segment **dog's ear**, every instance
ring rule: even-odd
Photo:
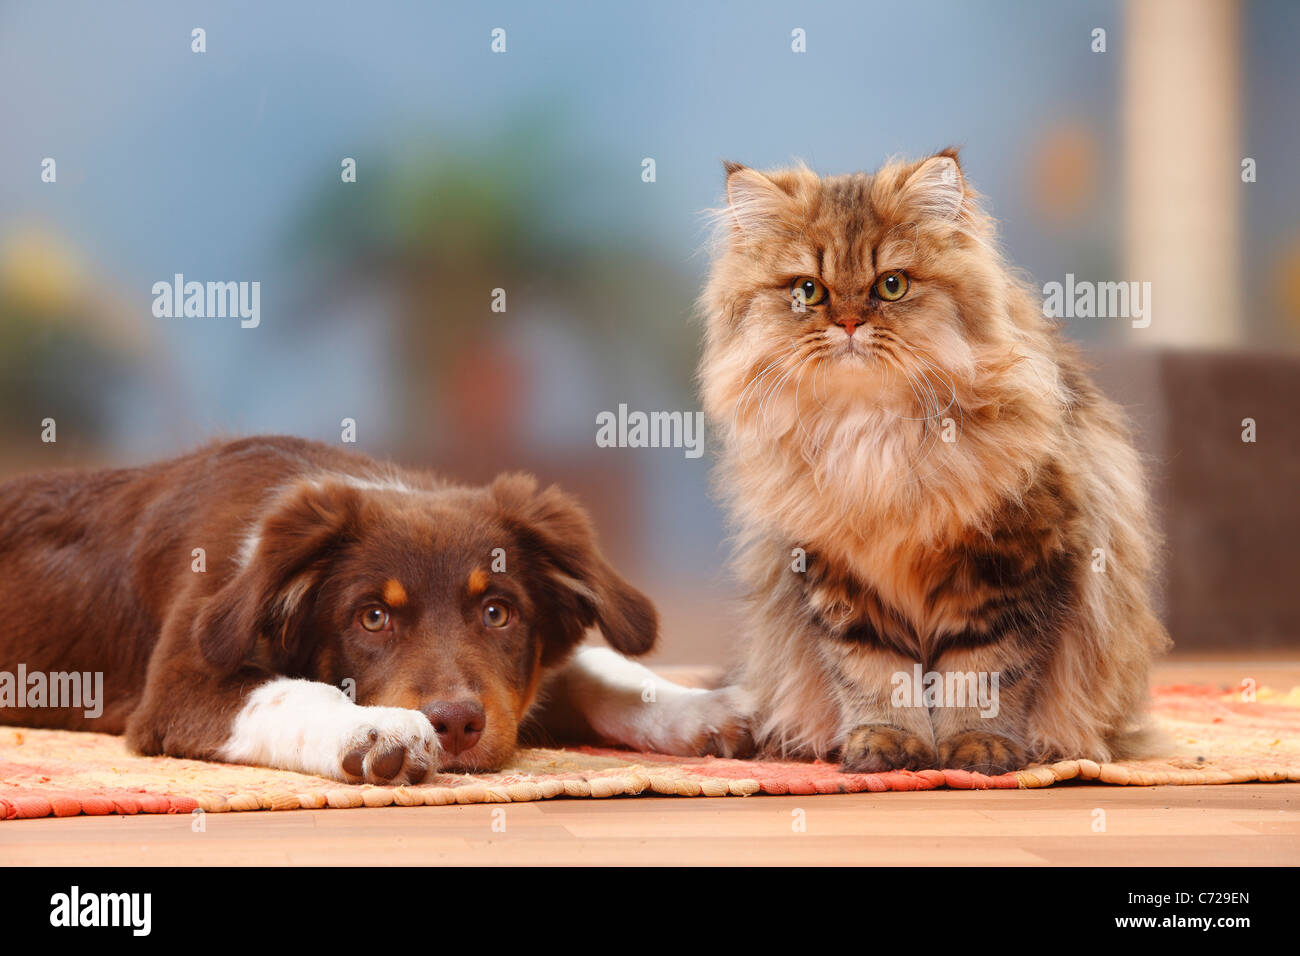
[[[498,515],[519,544],[516,558],[528,580],[533,581],[543,604],[543,664],[558,662],[580,642],[587,628],[596,626],[611,646],[626,655],[640,655],[652,650],[658,635],[658,614],[649,599],[620,576],[600,554],[592,524],[580,504],[553,485],[539,492],[535,478],[524,473],[499,476],[489,489],[498,509]]]
[[[282,491],[245,543],[239,571],[202,606],[193,626],[204,659],[224,672],[232,672],[252,654],[259,636],[266,635],[272,661],[279,667],[293,666],[304,650],[312,597],[339,548],[355,536],[362,497],[356,487],[333,481],[301,481]]]

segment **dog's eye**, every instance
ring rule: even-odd
[[[901,271],[891,271],[881,276],[876,282],[873,290],[878,298],[887,301],[896,301],[900,299],[907,293],[909,286],[909,281],[906,273]]]
[[[376,632],[384,630],[388,627],[390,619],[389,613],[382,607],[376,605],[363,609],[360,614],[360,624],[367,631]]]
[[[482,614],[483,623],[489,628],[503,628],[508,624],[511,618],[511,613],[509,607],[503,603],[494,601],[486,603],[483,607]]]

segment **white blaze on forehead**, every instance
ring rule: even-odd
[[[257,525],[241,542],[237,555],[239,567],[246,567],[256,554],[262,540],[262,524],[270,514],[274,512],[275,504],[293,493],[294,489],[305,486],[317,490],[323,490],[331,481],[361,490],[416,494],[426,490],[412,487],[395,476],[360,476],[339,472],[326,472],[302,479],[296,482],[275,488],[268,497],[273,504],[259,520]]]
[[[260,525],[247,535],[241,543],[237,556],[238,563],[241,568],[246,567],[250,564],[260,545],[261,539]]]
[[[418,493],[421,489],[414,488],[395,477],[384,477],[378,478],[357,476],[345,474],[327,476],[342,483],[361,490],[384,491],[412,494]],[[318,484],[325,483],[318,479]]]

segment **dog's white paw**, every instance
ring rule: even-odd
[[[356,707],[357,713],[351,727],[346,728],[341,742],[336,751],[342,780],[377,784],[412,784],[421,782],[437,765],[438,739],[430,721],[418,711],[387,707]]]
[[[604,647],[581,647],[563,674],[563,691],[600,740],[632,748],[684,756],[709,755],[736,757],[750,756],[755,750],[749,722],[756,709],[751,696],[737,685],[711,690],[684,687],[653,672],[643,665]]]
[[[649,750],[676,755],[691,756],[749,757],[755,752],[750,722],[754,709],[750,696],[737,685],[713,690],[674,688],[672,693],[660,694],[657,700],[645,703],[638,720],[640,745]]]
[[[687,701],[681,716],[683,736],[696,754],[726,757],[748,757],[753,755],[755,748],[750,722],[755,709],[751,696],[737,685],[709,691]]]
[[[389,707],[359,706],[334,686],[301,679],[277,678],[258,687],[247,696],[219,756],[228,761],[307,773],[351,783],[397,784],[418,783],[438,767],[438,736],[428,718],[418,711]]]

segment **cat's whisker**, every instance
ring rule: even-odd
[[[796,421],[806,438],[816,446],[815,451],[821,451],[823,447],[821,442],[812,436],[803,423],[799,399],[800,389],[804,370],[817,352],[813,352],[800,363],[798,375],[796,379],[794,401]],[[814,394],[816,377],[814,373]],[[809,456],[805,452],[805,460]]]
[[[941,416],[955,405],[960,409],[957,399],[957,390],[954,382],[949,377],[947,383],[950,392],[949,401],[942,408],[938,408],[939,397],[929,377],[931,371],[943,378],[946,374],[931,362],[918,355],[915,349],[909,346],[903,345],[909,356],[919,363],[918,371],[934,399],[935,412],[924,417],[933,418]]]
[[[921,483],[938,469],[934,468],[922,475],[916,475],[917,470],[925,463],[942,439],[940,430],[933,428],[934,415],[927,415],[922,418],[909,420],[921,422],[922,435],[921,446],[924,450],[912,463],[905,475],[914,476],[917,482]],[[923,399],[924,388],[920,395],[913,385],[913,393],[922,405],[924,409],[929,407],[929,403]],[[905,370],[904,373],[908,380],[910,387],[915,378],[911,373]]]
[[[913,355],[936,373],[941,379],[945,378],[955,400],[957,392],[956,384],[951,375],[940,366],[930,353],[919,347],[914,345],[909,347]]]
[[[765,391],[765,383],[769,376],[779,375],[787,358],[796,351],[797,346],[791,346],[783,351],[778,357],[771,362],[749,382],[737,403],[733,413],[731,431],[735,432],[741,414],[756,401],[760,401]]]
[[[913,395],[919,410],[923,412],[927,406],[923,396],[918,390],[915,377],[908,368],[900,363],[899,369]],[[929,416],[924,415],[917,417],[899,415],[900,420],[921,422],[923,434],[926,429],[925,423],[929,421]]]
[[[817,342],[811,342],[812,336],[805,336],[800,343],[801,347],[811,344],[811,348],[802,349],[803,354],[794,356],[794,361],[788,373],[779,380],[773,388],[769,389],[769,394],[765,401],[769,415],[772,401],[792,375],[801,372],[803,365],[821,350],[821,345]],[[797,410],[797,391],[798,381],[796,378],[796,412]],[[820,333],[815,337],[820,339]],[[760,416],[762,412],[760,407]]]
[[[951,398],[944,411],[955,405],[957,418],[957,435],[954,441],[964,433],[964,412],[960,404],[957,400],[957,391],[955,383],[945,372],[932,362],[918,354],[916,355],[934,374],[947,378],[947,383],[951,391]],[[952,461],[949,456],[942,456],[939,460],[939,464],[921,479],[927,478],[941,468],[951,467]]]
[[[740,413],[744,408],[754,397],[751,393],[767,375],[788,357],[796,352],[799,344],[795,343],[784,350],[761,371],[750,380],[737,400],[731,423],[731,432],[735,431]]]
[[[749,382],[736,403],[731,422],[731,432],[735,432],[741,412],[757,400],[759,409],[756,417],[761,424],[764,420],[764,410],[772,396],[800,363],[798,356],[811,342],[814,346],[812,354],[819,348],[816,342],[821,336],[820,330],[810,330],[783,350]],[[792,357],[795,362],[786,369],[786,364]]]
[[[957,389],[956,384],[950,375],[933,362],[924,357],[923,350],[914,348],[914,354],[932,370],[935,374],[947,379],[947,384],[951,392],[950,402],[946,409],[955,405],[958,418],[958,427],[959,435],[964,427],[964,412],[960,403],[957,398]]]
[[[947,383],[951,391],[951,395],[948,405],[943,409],[927,418],[932,420],[945,412],[955,404],[958,418],[958,434],[964,426],[964,415],[960,403],[956,401],[956,387],[954,382],[936,365],[917,354],[916,350],[912,350],[912,356],[923,364],[918,370],[926,382],[937,406],[939,399],[929,378],[930,372],[948,379]],[[942,456],[937,460],[937,464],[924,474],[917,476],[917,481],[922,482],[942,469],[951,467],[952,462],[949,456]],[[942,437],[942,426],[936,433],[935,440],[925,454],[916,463],[913,470],[927,458]]]
[[[929,400],[927,404],[927,419],[933,420],[943,414],[946,408],[940,409],[939,404],[939,397],[932,381],[929,376],[928,371],[924,365],[918,365],[914,370]]]
[[[768,416],[770,415],[772,399],[777,395],[784,384],[797,369],[799,365],[796,363],[789,368],[767,389],[765,394],[759,403],[758,418],[765,427],[768,423]]]
[[[819,405],[824,411],[827,407],[825,403],[820,397],[818,389],[818,384],[827,364],[824,360],[816,362],[816,369],[813,380],[813,390],[814,398],[818,401]]]
[[[934,410],[931,417],[937,419],[944,415],[952,405],[952,400],[955,400],[955,393],[952,397],[947,405],[942,408],[939,408],[940,397],[933,381],[930,376],[929,370],[923,365],[918,371],[931,397],[931,406]]]

